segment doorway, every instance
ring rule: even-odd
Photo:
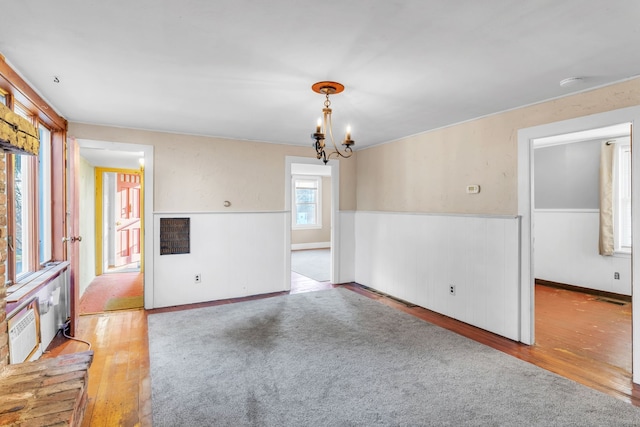
[[[153,290],[151,285],[153,266],[145,247],[152,247],[152,229],[145,225],[152,224],[150,217],[151,209],[144,209],[152,204],[153,168],[153,146],[86,140],[78,140],[80,148],[81,170],[80,184],[81,190],[80,206],[82,212],[80,224],[84,238],[80,259],[82,276],[80,282],[80,313],[85,314],[124,309],[138,309],[152,304]]]
[[[535,319],[534,306],[535,302],[534,269],[534,232],[533,215],[534,197],[533,170],[533,141],[540,138],[601,128],[623,123],[640,124],[640,107],[635,106],[591,115],[518,130],[518,214],[521,222],[520,255],[520,336],[519,341],[532,346],[535,342]],[[640,383],[640,333],[640,304],[632,304],[632,350],[633,382]],[[632,297],[640,291],[640,261],[637,257],[637,250],[631,253],[631,291]],[[632,185],[634,189],[640,188],[640,150],[633,150],[631,168]],[[634,197],[632,201],[632,224],[640,224],[640,198]],[[634,246],[640,245],[640,227],[632,227],[632,241]],[[633,146],[634,136],[632,132],[631,142]]]
[[[331,250],[332,246],[331,235],[332,223],[331,168],[321,165],[294,163],[291,166],[291,270],[291,293],[309,290],[316,290],[330,284],[331,276]]]
[[[340,218],[338,214],[339,186],[339,161],[335,160],[330,161],[327,165],[319,164],[317,159],[311,158],[287,156],[285,160],[285,210],[288,214],[285,227],[285,266],[286,288],[292,292],[328,288],[333,283],[340,283],[339,252],[340,248],[339,241]],[[295,177],[299,177],[303,181],[310,181],[312,176],[314,182],[321,186],[324,197],[317,200],[322,200],[323,209],[318,213],[323,217],[324,229],[316,220],[316,228],[304,230],[302,236],[294,236],[296,230],[293,222],[300,223],[309,222],[307,200],[301,198],[299,206],[293,206],[295,199]],[[295,258],[297,251],[309,251],[304,255],[312,255],[311,251],[319,251],[319,257],[310,261],[319,273],[304,272],[300,273],[292,270],[292,251]],[[316,184],[309,182],[301,182],[301,188],[309,187],[313,188]],[[326,267],[319,266],[328,264],[328,273]],[[311,192],[317,191],[318,196],[321,192],[313,189]]]
[[[140,272],[142,257],[141,237],[143,233],[142,207],[143,203],[142,195],[143,185],[141,171],[124,169],[102,168],[95,168],[96,184],[96,274],[122,272]]]
[[[618,125],[542,138],[533,140],[533,253],[536,323],[541,329],[535,343],[584,358],[608,364],[631,373],[631,260],[630,123]],[[611,253],[601,253],[599,246],[601,230],[611,237]],[[554,324],[555,335],[549,336],[548,329]],[[555,306],[555,310],[541,309],[540,304],[544,307]],[[611,221],[601,216],[609,211]],[[611,341],[616,343],[614,352]]]
[[[144,233],[143,210],[143,183],[142,170],[96,167],[94,172],[95,212],[95,277],[84,291],[80,303],[80,313],[84,314],[131,309],[141,309],[144,305],[144,300],[142,260],[143,253],[141,240]]]

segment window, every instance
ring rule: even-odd
[[[40,265],[52,260],[52,188],[51,184],[52,158],[52,132],[40,123],[38,127],[40,142],[40,148],[38,156],[14,154],[7,155],[6,160],[8,188],[14,189],[7,194],[9,208],[8,241],[9,245],[8,282],[19,282],[31,273],[40,269]],[[33,122],[35,118],[21,105],[14,103],[13,109],[15,113]]]
[[[614,165],[614,242],[616,252],[630,252],[632,245],[631,222],[631,155],[630,138],[617,138]]]
[[[9,234],[9,246],[14,256],[14,274],[17,279],[29,272],[36,270],[34,261],[35,247],[33,243],[34,226],[36,223],[34,189],[35,179],[34,156],[16,154],[7,162],[12,173],[13,189],[13,194],[9,195],[12,204],[14,216],[13,232]],[[15,113],[31,121],[33,120],[24,108],[16,104],[13,109]]]
[[[28,267],[28,256],[29,252],[28,237],[28,217],[29,209],[24,203],[28,198],[26,192],[28,184],[27,162],[24,155],[14,155],[13,164],[13,174],[14,188],[13,207],[15,215],[15,223],[13,235],[10,238],[10,248],[13,250],[15,259],[15,276],[21,276]]]
[[[20,116],[30,121],[34,120],[29,116],[29,114],[26,109],[22,107],[18,104],[15,104],[14,107],[14,112]]]
[[[6,285],[25,283],[50,260],[68,260],[66,244],[60,239],[53,236],[62,236],[66,233],[67,225],[65,180],[66,164],[65,160],[66,120],[43,101],[35,91],[15,73],[4,73],[9,68],[0,55],[0,102],[33,124],[40,140],[40,148],[37,156],[5,153],[6,188],[6,224],[7,236],[6,267]]]
[[[293,176],[293,201],[292,212],[293,216],[292,227],[297,229],[310,228],[322,228],[321,205],[322,193],[321,184],[322,182],[320,177],[310,176]]]
[[[39,126],[40,146],[38,161],[38,219],[39,227],[38,231],[39,245],[39,263],[42,264],[52,260],[52,248],[51,244],[52,236],[52,190],[51,186],[52,176],[51,164],[52,158],[51,154],[52,148],[52,136],[50,130],[42,125]]]

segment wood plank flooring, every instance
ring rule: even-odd
[[[370,291],[356,284],[346,284],[341,286],[440,326],[593,388],[640,406],[640,388],[632,384],[630,371],[631,355],[631,303],[620,305],[600,300],[596,297],[576,292],[536,286],[536,334],[538,343],[534,346],[526,346],[419,307],[409,307],[388,297]],[[83,426],[151,426],[151,393],[149,373],[147,314],[144,310],[129,310],[99,314],[80,316],[78,337],[92,342],[95,355],[89,374],[89,400]],[[86,350],[88,345],[58,337],[50,347],[46,357]],[[282,294],[278,293],[265,296],[198,304],[189,307],[224,304]],[[301,284],[297,289],[292,285],[292,292],[314,291],[314,284],[299,278]],[[316,289],[335,287],[327,282],[316,282]],[[186,307],[173,307],[149,312],[180,310]]]
[[[81,316],[78,329],[78,337],[91,342],[94,353],[94,359],[89,371],[89,385],[88,390],[89,400],[82,426],[151,426],[151,393],[149,373],[149,360],[147,334],[147,313],[143,310],[124,310],[113,312]],[[67,340],[58,336],[50,346],[49,351],[44,357],[54,357],[58,355],[87,350],[88,346],[80,342]]]

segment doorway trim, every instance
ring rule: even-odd
[[[330,160],[325,166],[331,168],[331,271],[330,275],[331,279],[331,283],[341,283],[339,275],[340,269],[339,261],[340,257],[339,243],[340,229],[338,210],[339,202],[339,160]],[[285,204],[284,208],[285,214],[285,267],[284,276],[286,281],[285,288],[290,291],[291,281],[291,228],[292,222],[291,197],[292,191],[291,184],[292,178],[291,165],[296,163],[301,164],[305,164],[318,165],[318,160],[314,158],[289,156],[285,156]]]
[[[520,259],[520,342],[531,345],[535,343],[535,332],[533,246],[533,223],[532,219],[533,199],[533,139],[600,128],[628,122],[632,124],[631,143],[633,148],[635,141],[633,128],[640,125],[640,106],[635,106],[522,129],[518,130],[518,214],[521,218]],[[632,304],[632,351],[633,383],[640,383],[640,304]],[[640,251],[632,251],[632,281],[631,288],[632,296],[640,293]],[[640,189],[640,150],[632,150],[632,188]],[[640,224],[640,197],[632,197],[632,224]],[[633,247],[640,247],[640,227],[633,227],[632,236]]]

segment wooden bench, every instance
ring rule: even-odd
[[[0,425],[37,427],[44,426],[81,426],[87,402],[88,371],[93,359],[93,351],[63,355],[50,359],[41,359],[37,361],[5,366],[0,373]]]

